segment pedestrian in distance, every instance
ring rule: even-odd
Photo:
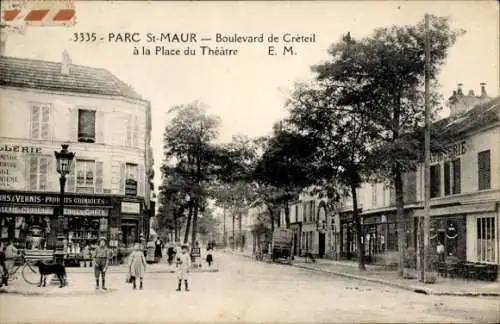
[[[146,259],[143,252],[141,251],[139,242],[134,245],[134,251],[130,254],[129,270],[129,274],[133,285],[133,289],[137,289],[136,284],[137,278],[139,278],[140,284],[139,289],[142,290],[143,288],[143,280],[144,274],[146,270]]]
[[[209,267],[211,267],[211,265],[213,262],[214,257],[213,253],[214,254],[211,246],[209,246],[207,250],[206,262],[207,262]]]
[[[188,284],[188,275],[190,268],[191,264],[191,260],[190,256],[188,252],[188,246],[186,245],[182,245],[181,249],[181,253],[177,257],[176,263],[177,271],[178,286],[177,291],[181,291],[182,281],[184,281],[185,287],[185,291],[189,291]]]
[[[155,245],[155,254],[154,254],[156,263],[157,262],[160,262],[162,258],[162,251],[164,247],[164,244],[158,235],[154,243]]]
[[[105,237],[101,237],[99,240],[99,246],[95,249],[94,256],[94,268],[96,284],[96,290],[100,289],[99,288],[99,282],[100,276],[102,279],[102,289],[107,291],[106,284],[106,279],[105,277],[108,266],[109,259],[110,255],[109,250],[107,246],[107,241]]]
[[[173,264],[173,262],[175,255],[175,248],[173,244],[171,243],[169,243],[167,251],[168,260],[168,264],[171,265]]]

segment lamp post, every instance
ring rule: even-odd
[[[64,232],[63,234],[64,211],[64,198],[66,179],[66,175],[70,173],[72,164],[75,154],[68,151],[68,144],[62,144],[62,150],[58,152],[54,150],[55,157],[57,161],[57,171],[60,175],[60,192],[58,220],[57,233],[57,241],[55,257],[57,263],[62,263],[64,254],[63,248]]]

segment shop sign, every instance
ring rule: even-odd
[[[60,202],[60,196],[56,194],[49,194],[41,193],[37,194],[17,193],[0,193],[0,203],[19,204],[46,205],[58,205]],[[110,207],[112,206],[110,198],[91,197],[71,196],[64,196],[64,205],[83,206],[95,206]]]
[[[53,208],[49,207],[41,207],[21,206],[0,206],[0,214],[24,214],[45,215],[53,215]]]
[[[125,196],[133,196],[133,197],[137,196],[137,181],[136,181],[132,179],[127,179],[125,183]]]
[[[64,215],[67,216],[78,216],[99,217],[107,217],[108,215],[108,211],[104,209],[86,209],[68,208],[64,208]]]
[[[436,163],[438,162],[450,160],[462,155],[466,153],[467,151],[466,141],[461,141],[463,142],[455,143],[453,144],[447,147],[446,147],[445,151],[440,153],[434,154],[431,155],[431,163]]]
[[[26,158],[33,154],[42,154],[42,148],[28,145],[17,145],[0,143],[0,189],[23,190],[26,186],[28,179],[26,179]]]
[[[133,214],[140,214],[140,203],[126,202],[122,202],[121,205],[121,211],[122,213]]]

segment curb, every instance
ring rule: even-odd
[[[427,295],[446,296],[460,296],[475,297],[482,296],[493,297],[500,296],[500,292],[459,292],[439,291],[435,291],[431,288],[415,286],[411,286],[403,284],[393,282],[381,279],[373,278],[337,271],[313,268],[312,267],[294,264],[291,265],[294,267],[304,269],[306,270],[320,272],[358,280],[371,282],[389,286],[413,292]],[[251,256],[237,253],[227,252],[234,255],[238,255],[243,257],[252,258]]]
[[[0,288],[0,294],[9,294],[25,296],[33,296],[54,297],[58,297],[62,296],[69,297],[75,297],[93,295],[103,295],[117,291],[116,289],[109,289],[105,292],[101,291],[95,292],[97,291],[67,291],[69,290],[53,291],[43,292],[29,291],[17,289],[8,289]],[[63,289],[65,288],[60,288]]]

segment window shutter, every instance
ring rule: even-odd
[[[39,128],[40,122],[40,107],[37,105],[33,105],[31,111],[31,135],[32,139],[39,139],[40,135],[40,126]]]
[[[29,166],[30,164],[29,179],[29,190],[38,190],[38,186],[37,182],[38,178],[38,158],[34,156],[31,156],[30,159]]]
[[[68,126],[69,132],[70,132],[68,137],[69,137],[71,141],[75,142],[77,141],[78,127],[78,109],[76,108],[71,108],[70,111],[70,119],[69,128]]]
[[[48,158],[45,156],[41,157],[39,157],[39,174],[38,172],[39,180],[39,189],[42,190],[47,190],[48,180]]]
[[[95,174],[96,180],[96,185],[95,189],[96,193],[103,193],[103,162],[101,161],[97,161],[96,164],[96,176]]]
[[[133,126],[132,121],[133,123],[132,115],[128,115],[127,118],[127,126],[126,130],[127,134],[127,146],[132,146],[132,138]]]
[[[125,194],[125,181],[126,177],[125,170],[126,172],[125,167],[126,167],[125,163],[121,163],[120,166],[120,186],[118,192],[122,194]]]
[[[31,173],[31,156],[27,155],[24,157],[25,169],[24,176],[25,190],[31,190],[31,181],[30,177]]]
[[[139,117],[135,116],[133,118],[133,127],[134,125],[133,134],[133,146],[136,147],[140,147],[139,140],[139,123],[138,118]]]
[[[53,156],[47,155],[47,189],[50,191],[57,191],[57,189],[55,185],[55,179],[58,177],[55,177],[55,164],[54,166],[55,159]]]
[[[97,111],[96,118],[96,143],[105,143],[104,134],[104,112],[100,111]]]
[[[66,189],[67,192],[75,192],[75,178],[77,163],[77,161],[75,160],[70,170],[70,172],[67,176]]]
[[[138,196],[144,197],[145,196],[144,187],[145,173],[144,166],[142,165],[140,165],[138,169],[139,170],[138,179]]]
[[[50,107],[48,106],[42,106],[40,107],[41,111],[41,139],[49,139],[49,129],[50,111]]]

